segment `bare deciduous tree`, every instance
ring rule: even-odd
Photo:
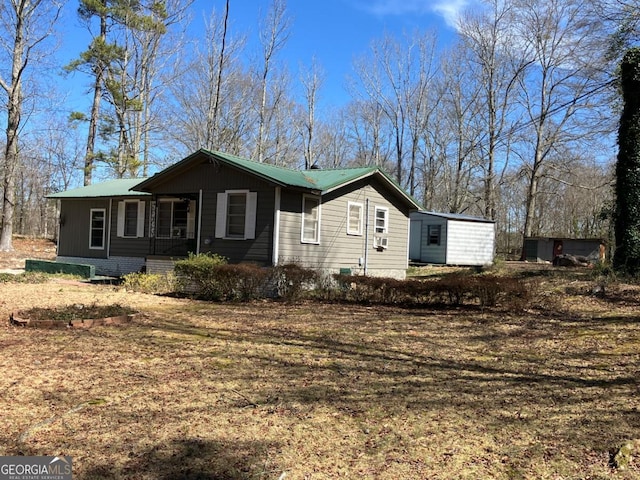
[[[170,85],[171,96],[166,114],[171,120],[172,129],[167,128],[165,134],[172,141],[183,145],[188,152],[201,148],[226,151],[238,155],[250,155],[245,148],[250,127],[254,124],[252,110],[255,96],[253,84],[249,74],[244,71],[239,57],[245,44],[244,38],[231,36],[226,11],[220,16],[213,10],[205,22],[204,47],[197,43],[187,50],[193,50],[193,56],[181,55],[172,70],[183,74],[171,78]]]
[[[258,109],[258,118],[257,135],[254,158],[260,162],[265,162],[265,154],[266,132],[268,128],[268,118],[272,112],[268,112],[268,98],[270,90],[269,80],[272,73],[273,62],[277,54],[284,46],[289,38],[291,22],[286,9],[286,0],[273,0],[269,11],[260,31],[260,41],[262,48],[262,67],[258,72],[261,94],[260,103]],[[278,98],[278,92],[272,92],[273,97]],[[271,103],[276,104],[275,100]]]
[[[461,18],[459,29],[462,41],[468,52],[469,65],[480,90],[478,120],[484,132],[475,147],[483,153],[483,185],[484,217],[495,220],[496,213],[496,188],[500,176],[497,171],[498,161],[503,174],[508,165],[510,138],[509,132],[517,122],[517,115],[514,111],[514,97],[519,78],[530,61],[527,54],[514,47],[520,43],[513,28],[513,8],[510,2],[502,0],[489,0],[481,11],[470,11]]]
[[[0,87],[6,96],[6,141],[4,153],[4,170],[2,216],[0,228],[0,251],[9,251],[13,250],[12,239],[16,198],[16,177],[20,160],[19,137],[23,124],[22,117],[25,95],[23,87],[39,49],[45,47],[45,42],[50,36],[60,13],[61,5],[56,1],[33,0],[11,0],[0,3],[0,54],[3,58],[2,62],[10,66],[8,79],[0,75]]]
[[[305,101],[306,107],[305,118],[300,127],[300,133],[303,143],[303,150],[305,161],[305,169],[310,168],[316,161],[316,154],[314,148],[316,140],[316,113],[318,93],[323,81],[323,73],[314,59],[309,70],[302,73],[301,80],[304,90]]]
[[[585,18],[582,2],[578,0],[543,0],[532,2],[528,1],[518,2],[516,9],[516,24],[524,53],[532,58],[525,75],[520,80],[520,103],[526,119],[523,129],[527,132],[519,146],[523,169],[528,179],[526,199],[526,213],[523,233],[526,238],[537,233],[540,181],[546,175],[547,165],[554,157],[562,145],[568,148],[572,143],[585,142],[601,131],[590,114],[596,112],[599,99],[596,94],[602,90],[602,82],[596,64],[601,58],[591,41],[593,30],[597,25]]]

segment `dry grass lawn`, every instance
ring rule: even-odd
[[[637,461],[621,472],[609,467],[610,451],[626,440],[640,439],[640,291],[628,285],[610,289],[605,300],[588,295],[589,283],[553,278],[543,288],[556,300],[552,309],[519,313],[496,310],[454,309],[426,310],[305,303],[294,305],[266,302],[246,304],[217,304],[127,292],[110,286],[97,286],[59,279],[38,285],[0,283],[0,319],[7,319],[10,312],[35,306],[120,303],[145,314],[129,326],[73,330],[24,329],[3,324],[0,328],[0,370],[0,455],[72,455],[75,479],[317,479],[340,478],[415,479],[640,479],[640,465]]]

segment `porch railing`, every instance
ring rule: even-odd
[[[151,240],[151,252],[153,255],[157,255],[177,257],[186,257],[190,251],[195,253],[197,248],[197,244],[195,239],[171,238],[164,239],[162,238],[155,238]]]

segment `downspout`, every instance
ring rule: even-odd
[[[56,257],[59,255],[60,239],[62,229],[61,226],[61,200],[57,199],[56,201],[56,217],[55,215],[56,221]]]
[[[198,219],[197,232],[196,255],[200,254],[201,243],[202,225],[202,216],[203,204],[202,206],[203,198],[203,193],[202,189],[199,190],[198,211]]]
[[[112,210],[113,198],[110,198],[109,203],[109,210],[107,226],[107,243],[106,258],[109,259],[110,257],[111,235]]]
[[[281,199],[281,187],[275,187],[274,210],[273,242],[272,265],[277,267],[279,258],[280,217]]]
[[[369,206],[370,200],[367,198],[365,201],[365,240],[364,263],[364,275],[366,276],[368,272],[368,261],[369,239]]]
[[[410,248],[411,226],[411,211],[409,211],[409,215],[407,219],[407,234],[406,251],[406,255],[405,272],[409,267],[409,254]]]

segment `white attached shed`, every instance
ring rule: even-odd
[[[473,266],[480,266],[492,264],[494,259],[495,241],[495,222],[487,219],[458,214],[451,214],[419,211],[410,214],[410,227],[409,258],[411,262],[448,265]]]

